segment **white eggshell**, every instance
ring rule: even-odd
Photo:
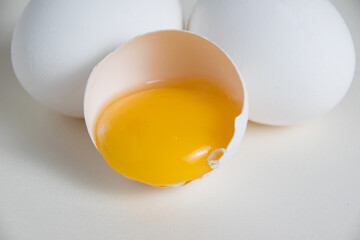
[[[17,78],[27,91],[36,99],[43,104],[61,113],[72,116],[83,117],[83,98],[85,85],[92,68],[111,51],[126,41],[137,35],[152,31],[166,29],[181,29],[183,24],[181,9],[178,0],[54,0],[31,0],[24,11],[13,35],[12,48],[12,62]]]
[[[89,134],[94,144],[95,135],[94,130],[99,115],[107,105],[120,95],[120,96],[141,88],[157,80],[171,80],[194,77],[207,81],[219,87],[241,109],[234,123],[235,127],[233,137],[226,149],[216,149],[209,156],[207,160],[212,169],[215,169],[233,154],[240,143],[246,129],[248,117],[248,99],[246,89],[241,74],[227,54],[214,43],[196,34],[185,31],[170,30],[149,33],[136,37],[122,46],[102,60],[93,70],[88,80],[84,98],[84,110],[85,120]],[[180,186],[186,183],[182,183],[175,186]]]
[[[300,122],[328,112],[344,97],[352,81],[355,69],[355,54],[354,47],[350,33],[344,21],[338,12],[328,0],[306,0],[302,1],[294,0],[200,0],[194,10],[189,23],[189,30],[207,37],[222,47],[233,59],[245,78],[249,95],[250,109],[250,120],[265,124],[278,125],[286,125]]]

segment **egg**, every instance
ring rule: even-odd
[[[89,134],[94,144],[109,165],[116,171],[128,178],[157,187],[167,187],[182,186],[195,181],[211,173],[233,154],[244,135],[248,118],[248,102],[246,89],[241,74],[226,53],[214,43],[196,34],[185,31],[169,30],[154,32],[139,36],[124,44],[101,61],[93,70],[87,82],[84,100],[84,115]]]
[[[13,35],[11,51],[13,68],[18,79],[23,86],[37,101],[58,112],[75,117],[83,117],[83,99],[86,82],[93,67],[110,52],[123,43],[140,34],[153,31],[167,29],[182,29],[183,22],[181,8],[177,0],[97,0],[31,0],[22,14]]]
[[[339,13],[328,0],[308,0],[304,1],[290,0],[263,0],[259,1],[237,0],[199,0],[193,12],[188,25],[190,31],[203,35],[216,43],[228,53],[241,71],[246,80],[247,88],[249,93],[250,111],[249,119],[259,123],[274,125],[289,125],[305,121],[330,111],[344,96],[348,90],[353,78],[355,69],[355,54],[353,42],[348,28]]]

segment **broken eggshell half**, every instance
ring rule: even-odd
[[[239,114],[235,119],[234,135],[226,149],[216,149],[209,154],[207,160],[212,170],[208,174],[218,167],[234,153],[244,134],[248,119],[248,99],[244,83],[240,73],[230,58],[222,49],[212,42],[199,35],[185,31],[175,30],[167,30],[149,33],[139,36],[124,44],[106,57],[94,68],[87,82],[84,99],[84,117],[89,134],[95,146],[95,129],[98,117],[105,107],[115,99],[132,91],[143,88],[151,82],[160,79],[166,79],[197,78],[205,80],[218,87],[236,104],[239,110]],[[160,187],[168,187],[181,186],[190,182],[186,181],[175,185],[163,185]]]

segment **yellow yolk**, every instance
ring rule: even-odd
[[[127,177],[141,182],[156,186],[165,186],[189,182],[201,177],[212,170],[207,159],[211,152],[220,148],[226,148],[234,134],[234,121],[239,112],[231,101],[223,94],[218,94],[213,91],[207,91],[203,89],[196,89],[176,87],[165,87],[141,91],[117,99],[108,106],[99,116],[95,131],[96,144],[103,157],[114,170]]]

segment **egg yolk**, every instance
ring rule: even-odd
[[[95,136],[96,145],[106,161],[116,171],[128,178],[156,186],[166,186],[189,182],[199,178],[212,170],[207,159],[211,152],[220,148],[226,148],[234,134],[234,121],[238,111],[232,101],[223,94],[212,91],[206,91],[206,88],[198,89],[175,87],[162,87],[164,88],[149,89],[138,92],[116,99],[100,114],[96,125]]]

